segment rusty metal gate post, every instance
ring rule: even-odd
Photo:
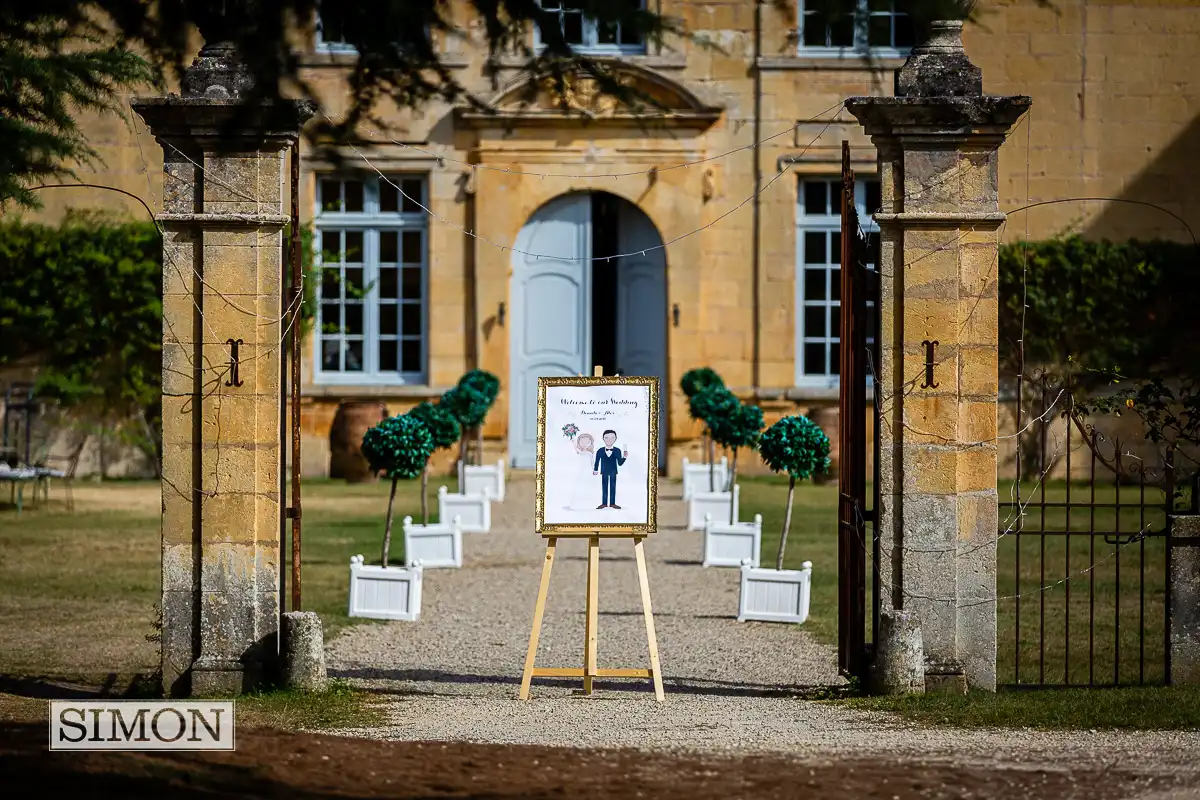
[[[855,178],[850,163],[849,142],[842,141],[840,318],[839,417],[838,587],[839,669],[844,675],[863,678],[868,665],[866,638],[867,522],[873,523],[877,501],[868,507],[866,473],[867,468],[866,409],[868,329],[870,325],[866,304],[871,300],[865,241],[861,234],[854,196]],[[872,621],[877,617],[879,587],[874,587]],[[876,536],[872,535],[873,562]]]

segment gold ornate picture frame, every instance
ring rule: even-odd
[[[538,378],[537,451],[535,489],[535,532],[550,537],[640,537],[656,531],[659,448],[659,415],[660,389],[658,377],[613,376]],[[610,453],[602,436],[616,430],[612,449],[629,454],[616,466],[604,466],[598,450]],[[630,505],[591,508],[591,493],[597,502],[609,499],[610,485],[613,498],[633,498]],[[604,470],[615,471],[610,484],[605,484]],[[627,461],[631,464],[623,476],[620,469]],[[557,448],[548,460],[548,446]],[[632,495],[631,479],[639,489]],[[640,491],[645,493],[643,515]],[[645,408],[640,407],[641,397],[645,397]]]

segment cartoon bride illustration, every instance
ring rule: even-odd
[[[592,509],[595,502],[595,480],[592,475],[594,455],[594,437],[587,433],[580,433],[574,440],[572,450],[572,467],[569,477],[571,488],[570,503],[565,509],[579,511]]]

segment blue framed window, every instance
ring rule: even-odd
[[[795,383],[798,387],[818,389],[837,388],[840,369],[841,281],[841,178],[807,177],[799,181],[797,220],[796,315],[795,341],[796,353]],[[876,269],[879,257],[878,227],[872,216],[880,207],[880,185],[877,179],[856,180],[855,199],[861,229],[867,238],[869,268]],[[874,314],[872,303],[867,311]]]
[[[802,56],[854,56],[868,49],[872,55],[883,57],[906,57],[915,42],[912,21],[908,13],[908,0],[859,0],[855,12],[831,15],[809,0],[798,0],[800,14],[799,51]]]
[[[426,178],[403,174],[384,177],[319,176],[317,182],[317,209],[314,217],[315,247],[319,255],[319,273],[315,382],[326,384],[425,384],[426,378],[428,315],[428,216],[420,206],[428,207]]]
[[[616,23],[610,25],[602,24],[586,16],[578,0],[539,0],[539,5],[545,10],[556,14],[566,42],[577,52],[596,55],[644,54],[646,50],[645,41],[640,33]],[[644,0],[617,0],[618,2],[629,3],[636,8],[644,8]],[[540,31],[534,26],[535,48],[540,49],[542,45]]]

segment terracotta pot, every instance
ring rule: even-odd
[[[380,401],[346,401],[339,406],[330,429],[330,477],[345,480],[350,483],[370,482],[378,478],[371,470],[368,462],[361,452],[361,444],[366,431],[388,417],[387,405]]]
[[[814,483],[822,484],[837,481],[840,458],[839,447],[839,410],[837,406],[826,406],[811,409],[807,415],[809,419],[818,425],[830,440],[830,459],[831,463],[829,472],[819,476],[814,476]]]

